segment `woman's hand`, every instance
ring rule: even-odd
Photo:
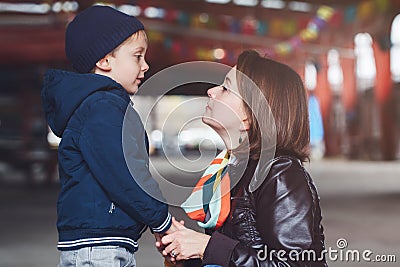
[[[182,220],[177,224],[171,224],[171,226],[164,234],[154,233],[155,238],[156,240],[155,245],[159,252],[162,254],[163,251],[165,247],[162,243],[161,240],[162,237],[168,234],[170,234],[178,230],[176,227],[176,225],[184,225],[184,221]],[[175,259],[175,258],[170,255],[166,255],[168,256],[164,256],[166,261],[171,262],[175,265],[176,260]],[[174,217],[171,218],[175,221],[176,221]]]
[[[170,234],[178,230],[176,226],[176,224],[171,224],[171,226],[164,234],[154,233],[154,234],[156,241],[155,245],[160,252],[160,254],[164,247],[161,241],[161,238],[166,235]],[[182,220],[177,224],[184,225],[184,221]],[[174,217],[171,219],[176,221]]]
[[[177,260],[185,260],[193,258],[202,258],[206,247],[209,241],[210,236],[195,231],[187,228],[182,224],[174,219],[173,217],[172,222],[177,231],[174,232],[165,236],[161,240],[162,244],[166,246],[162,252],[163,255],[166,256],[170,255]]]

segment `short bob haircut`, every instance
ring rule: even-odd
[[[245,112],[247,113],[250,127],[247,133],[248,135],[247,148],[250,152],[250,157],[254,159],[258,159],[262,148],[261,143],[262,138],[273,128],[275,132],[273,139],[276,143],[276,151],[275,155],[291,155],[296,157],[303,162],[309,160],[309,141],[310,137],[309,122],[306,91],[300,77],[293,69],[286,65],[261,56],[255,51],[248,50],[241,53],[238,59],[237,68],[237,80],[239,92],[245,103]],[[248,86],[245,80],[251,80],[254,86]],[[243,150],[243,144],[233,151]],[[268,114],[272,114],[273,119],[268,119]],[[275,128],[269,126],[274,122]],[[266,105],[265,99],[269,105],[269,109]],[[260,91],[265,96],[261,96]]]

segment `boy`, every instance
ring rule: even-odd
[[[156,235],[173,231],[167,205],[148,195],[137,183],[138,179],[151,188],[153,197],[157,193],[157,199],[162,199],[158,186],[151,176],[148,169],[147,139],[143,125],[138,115],[130,105],[130,95],[136,92],[140,83],[149,67],[145,60],[147,41],[143,25],[138,19],[106,6],[93,6],[78,14],[66,29],[65,52],[73,67],[78,73],[56,70],[48,70],[45,75],[42,97],[43,105],[47,120],[53,132],[62,139],[59,148],[59,171],[61,188],[57,206],[58,215],[57,226],[59,234],[58,248],[61,252],[59,266],[135,266],[134,252],[138,249],[137,241],[148,225]],[[124,119],[125,111],[129,118],[128,122]],[[123,125],[130,131],[122,131]],[[123,139],[128,141],[123,147]]]

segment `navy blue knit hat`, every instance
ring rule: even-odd
[[[144,29],[143,25],[136,17],[128,15],[108,6],[92,6],[77,15],[69,25],[66,30],[65,49],[66,55],[75,70],[81,73],[87,73],[91,71],[97,62],[117,47],[133,34],[138,31]]]

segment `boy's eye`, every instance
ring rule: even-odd
[[[136,60],[140,60],[142,56],[143,55],[136,55],[134,56],[138,59]]]

